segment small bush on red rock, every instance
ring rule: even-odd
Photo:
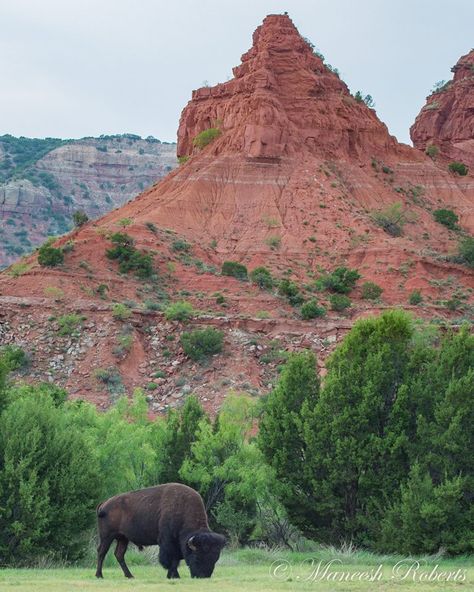
[[[468,167],[463,163],[457,161],[453,161],[448,165],[448,169],[452,172],[461,176],[466,176],[468,173]]]
[[[332,294],[329,298],[332,310],[340,312],[343,311],[351,306],[351,302],[350,298],[345,295],[341,294]]]
[[[384,289],[372,282],[369,281],[364,283],[362,286],[362,298],[369,300],[375,300],[379,299]]]
[[[240,263],[232,261],[225,261],[222,266],[222,272],[221,270],[222,275],[234,277],[240,280],[248,280],[248,274],[246,266]]]
[[[52,240],[49,240],[41,246],[38,251],[38,263],[42,266],[53,267],[62,264],[64,260],[64,254],[62,248],[56,248],[51,245]]]
[[[459,219],[457,215],[451,210],[447,209],[438,209],[433,212],[433,216],[436,221],[441,224],[452,230],[457,230],[458,228],[457,223]]]
[[[212,328],[208,328],[200,330],[195,330],[191,332],[185,332],[181,337],[181,344],[185,353],[194,361],[202,361],[210,356],[221,352],[223,348],[223,332]]]
[[[256,268],[250,273],[250,277],[253,283],[257,284],[261,289],[271,289],[273,286],[273,279],[271,274],[269,270],[262,266]]]
[[[304,303],[301,308],[301,315],[304,320],[307,320],[319,317],[323,317],[326,313],[326,309],[318,304],[315,298]]]
[[[153,267],[152,258],[150,254],[138,251],[135,247],[133,238],[124,233],[114,233],[110,239],[115,246],[107,250],[106,254],[109,259],[117,260],[119,263],[119,269],[121,273],[127,273],[130,271],[134,271],[137,277],[142,279],[150,277],[153,273]]]
[[[355,284],[360,277],[360,275],[357,270],[344,267],[338,267],[332,272],[323,274],[316,282],[316,288],[320,290],[327,290],[342,294],[348,294],[355,286]]]

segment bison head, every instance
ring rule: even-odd
[[[219,559],[220,553],[226,542],[226,538],[221,535],[211,532],[201,532],[195,534],[188,538],[186,545],[187,547],[185,557],[186,562],[190,569],[191,577],[204,578],[211,577],[216,563]]]

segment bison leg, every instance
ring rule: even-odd
[[[124,538],[118,538],[116,548],[114,554],[122,569],[125,577],[130,578],[134,578],[127,566],[124,558],[128,545],[128,539]]]
[[[168,570],[167,575],[167,579],[175,579],[180,577],[177,569],[180,561],[178,551],[172,547],[163,545],[160,547],[159,560],[161,564],[164,568]]]
[[[98,556],[96,575],[97,578],[103,578],[102,569],[103,562],[113,540],[113,536],[112,538],[103,539],[98,546],[97,550]]]

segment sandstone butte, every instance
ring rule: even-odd
[[[454,74],[453,79],[431,94],[410,130],[412,141],[417,148],[424,150],[429,146],[434,146],[440,151],[436,157],[443,161],[459,161],[474,169],[474,48],[466,55],[461,57],[452,70]]]
[[[33,356],[27,379],[55,381],[68,389],[72,397],[82,397],[105,409],[122,392],[131,393],[134,387],[147,388],[151,414],[179,405],[188,392],[194,392],[212,413],[231,390],[259,395],[272,387],[285,352],[308,346],[316,352],[320,364],[357,317],[400,305],[427,319],[460,318],[472,311],[474,276],[472,269],[452,261],[460,235],[435,222],[432,211],[443,207],[455,211],[466,234],[474,232],[474,171],[462,177],[449,172],[444,159],[432,159],[421,150],[398,143],[370,107],[352,97],[345,83],[327,67],[298,32],[288,15],[269,15],[254,33],[252,48],[243,55],[229,82],[195,90],[180,118],[177,149],[182,165],[133,201],[57,240],[57,246],[69,245],[62,267],[40,268],[35,254],[0,275],[1,340],[24,346]],[[357,269],[362,276],[351,296],[353,304],[347,313],[328,312],[327,317],[307,322],[278,294],[218,273],[224,260],[240,261],[250,269],[264,264],[276,278],[289,277],[301,286],[307,298],[315,297],[325,305],[329,294],[309,291],[321,271],[344,265]],[[120,230],[134,237],[138,248],[152,252],[158,279],[151,283],[118,273],[117,263],[106,258],[110,235]],[[181,331],[202,326],[215,326],[225,332],[225,350],[204,367],[189,361],[178,344]],[[458,146],[462,125],[448,123],[451,116],[472,121],[473,82],[456,70],[452,91],[466,87],[464,99],[454,111],[448,111],[443,130],[452,129],[450,138]],[[186,299],[204,314],[185,324],[166,320],[160,311],[150,310],[166,293],[171,300]],[[374,222],[374,213],[400,202],[408,218],[401,237],[390,236]],[[83,315],[77,335],[63,337],[58,334],[58,317],[73,313]],[[373,281],[384,289],[380,303],[361,299],[362,282]],[[112,317],[112,303],[129,301],[134,313],[126,321]],[[195,137],[209,128],[218,128],[217,137],[204,148],[196,146]],[[409,294],[418,288],[424,300],[419,307],[408,306]],[[462,146],[472,145],[474,136],[471,124],[469,138],[462,136]],[[448,311],[446,300],[458,300],[459,310]],[[192,247],[190,252],[179,251],[183,239]],[[421,129],[425,109],[414,127]]]

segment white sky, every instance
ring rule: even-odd
[[[33,137],[75,137],[126,132],[156,136],[162,140],[175,141],[180,112],[191,96],[191,92],[206,80],[212,85],[230,78],[232,67],[239,64],[241,55],[251,46],[251,36],[266,14],[288,12],[302,35],[309,38],[338,70],[352,91],[359,90],[373,95],[378,115],[401,141],[409,142],[408,130],[434,83],[451,77],[450,67],[474,46],[474,0],[230,0],[168,0],[0,0],[0,132]]]

